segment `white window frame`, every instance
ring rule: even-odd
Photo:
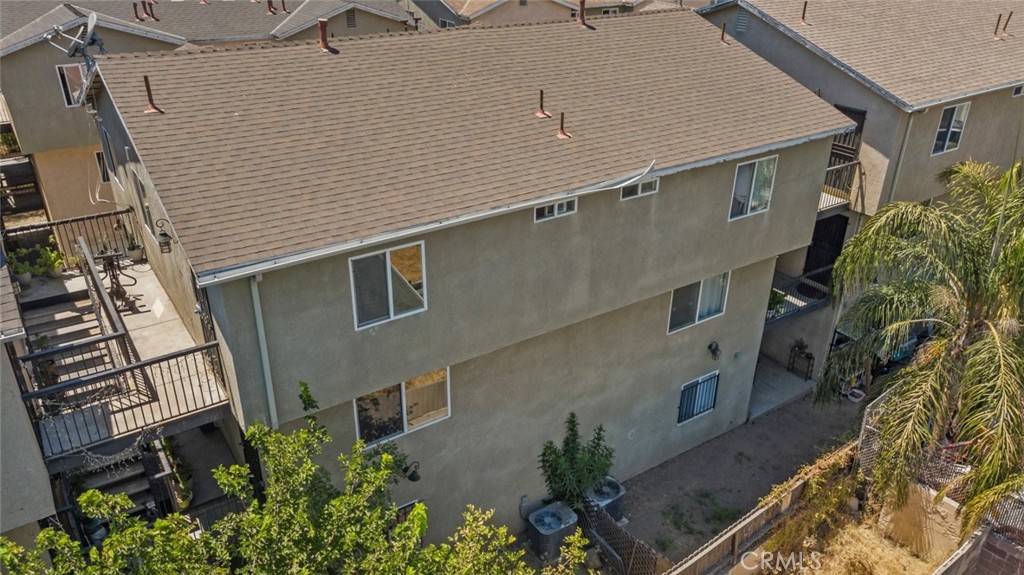
[[[712,377],[716,377],[714,400],[714,404],[711,408],[694,415],[687,419],[678,422],[678,414],[676,426],[678,427],[698,419],[707,414],[714,412],[717,407],[717,392],[721,379],[719,370],[716,370],[699,377],[685,382],[680,386],[680,404],[682,399],[681,395],[688,385],[698,385],[702,382]]]
[[[703,279],[698,282],[693,282],[680,287],[686,287],[695,283],[699,284],[698,290],[697,303],[694,316],[694,322],[673,329],[671,325],[672,319],[672,307],[675,289],[669,292],[669,310],[667,322],[667,334],[677,333],[686,329],[711,320],[722,315],[726,312],[729,292],[731,285],[731,270],[725,273],[726,277],[726,284],[725,293],[723,300],[722,310],[716,313],[701,319],[700,312],[701,299],[704,293],[703,286],[704,282],[715,278],[723,274],[716,274]]]
[[[572,197],[561,201],[537,206],[533,210],[535,223],[548,221],[577,213],[579,201],[577,197]],[[552,215],[540,215],[539,211],[550,207],[554,208]],[[568,207],[571,202],[571,208]],[[559,206],[562,206],[561,212]]]
[[[139,173],[134,167],[130,167],[130,172],[133,177],[131,183],[137,198],[140,203],[140,216],[144,227],[155,240],[156,238],[152,223],[153,219],[148,197],[148,193],[146,189],[145,184]]]
[[[728,221],[734,221],[759,214],[769,212],[771,200],[774,194],[774,183],[777,176],[779,163],[777,154],[775,155],[767,156],[744,162],[738,163],[735,168],[733,184],[729,197],[730,201],[728,213]],[[764,208],[754,212],[750,211],[750,200],[753,196],[754,186],[756,183],[757,163],[771,159],[775,159],[775,169],[772,175],[772,179],[767,201]],[[732,203],[735,199],[736,181],[737,183],[740,167],[755,163],[754,170],[755,177],[751,179],[751,187],[748,193],[747,211],[743,214],[734,216],[732,214]]]
[[[642,180],[621,188],[620,189],[620,201],[626,201],[654,194],[658,192],[660,188],[660,177],[655,177]],[[626,196],[626,187],[636,186],[637,191],[635,195]],[[654,187],[644,192],[643,185],[653,182]]]
[[[61,89],[62,98],[66,108],[72,108],[81,107],[82,103],[74,103],[70,102],[71,97],[70,86],[63,68],[75,67],[79,68],[80,76],[84,84],[86,76],[85,65],[78,63],[74,64],[61,64],[55,66],[56,72],[58,76],[58,82]]]
[[[931,140],[932,150],[931,156],[936,156],[951,152],[958,150],[963,140],[969,115],[971,104],[970,100],[950,106],[944,107],[939,116],[938,124],[936,130],[935,137]],[[948,109],[954,109],[950,125],[947,132],[945,143],[942,150],[938,152],[934,151],[934,146],[941,128],[942,118]],[[962,127],[960,129],[960,138],[957,143],[956,147],[948,148],[950,137],[953,132],[953,122],[957,116],[958,110],[961,106],[965,108]]]
[[[400,388],[403,431],[378,439],[371,443],[366,443],[364,449],[384,443],[415,432],[451,418],[452,414],[451,391],[451,367],[445,367],[446,375],[446,401],[447,411],[446,415],[410,429],[408,422],[408,415],[406,397],[405,380],[399,383]],[[362,439],[359,427],[358,404],[358,397],[352,399],[354,425],[357,439]],[[363,395],[374,393],[378,389]],[[395,385],[391,384],[382,389]]]
[[[426,275],[425,254],[425,241],[421,241],[400,245],[385,249],[349,257],[350,280],[353,315],[353,319],[356,331],[360,331],[377,326],[402,318],[418,314],[428,310],[428,291]],[[361,259],[381,254],[385,254],[386,262],[388,297],[389,317],[368,323],[362,326],[359,325],[356,292],[356,285],[354,274],[353,260]],[[422,284],[423,282],[423,307],[418,309],[404,312],[398,315],[394,314],[394,303],[390,257],[390,252],[414,246],[420,245]]]
[[[100,183],[110,183],[111,179],[109,170],[106,163],[106,153],[102,150],[95,152],[95,155],[99,172],[99,177]]]
[[[1024,96],[1024,84],[1014,86],[1011,93],[1011,97],[1017,97]]]
[[[617,15],[619,12],[618,8],[606,8],[602,9],[602,16],[613,15]]]
[[[443,18],[439,18],[439,28],[452,28],[456,26],[455,22],[451,20]]]

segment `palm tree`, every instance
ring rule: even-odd
[[[955,484],[965,496],[962,517],[963,533],[970,533],[1002,497],[1024,487],[1024,311],[1024,167],[1020,161],[1003,174],[989,164],[966,162],[951,167],[939,176],[950,192],[950,201],[926,205],[900,202],[883,206],[847,245],[834,268],[835,293],[856,296],[839,320],[839,329],[856,337],[832,350],[816,392],[816,401],[832,400],[850,375],[872,365],[876,357],[887,359],[917,331],[927,327],[930,337],[918,348],[907,366],[889,375],[886,385],[887,397],[877,424],[881,439],[874,466],[874,492],[883,501],[903,505],[923,465],[947,440],[964,445],[963,458],[971,470]]]

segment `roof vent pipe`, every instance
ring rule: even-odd
[[[148,9],[147,6],[147,1],[143,0],[143,6],[147,13],[150,18],[155,21],[160,21],[155,15],[154,8],[154,3],[148,3]]]
[[[158,113],[163,115],[164,111],[162,109],[155,105],[150,82],[148,75],[144,75],[144,80],[148,102],[148,107],[144,110],[144,114]]]
[[[328,37],[327,30],[328,20],[325,18],[319,18],[317,22],[319,30],[319,38],[318,42],[321,52],[326,53],[336,54],[339,52],[328,44]]]
[[[589,27],[586,21],[585,13],[586,9],[586,0],[579,0],[579,6],[577,16],[577,21],[579,25],[585,27]]]
[[[276,12],[277,13],[273,4],[273,0],[267,0],[267,14],[270,15],[276,15]]]
[[[209,1],[207,0],[199,0],[199,4],[204,5],[208,5],[209,3]]]
[[[998,17],[993,38],[995,39],[999,39],[1000,37],[1000,27],[1002,23],[1002,14],[1000,13]]]
[[[286,7],[285,0],[281,0],[281,7],[280,11],[284,13],[288,14],[289,12]]]
[[[802,12],[800,20],[800,24],[807,25],[806,18],[807,9],[808,5],[808,1],[806,0],[805,0],[803,4]]]
[[[721,26],[720,39],[721,43],[725,44],[729,44],[725,37],[726,33],[726,24],[724,21]]]
[[[544,91],[540,89],[540,99],[539,108],[534,115],[539,118],[545,119],[551,117],[551,114],[545,110],[544,105]]]
[[[558,139],[571,139],[572,135],[564,130],[564,119],[565,115],[563,111],[560,115],[560,126],[557,135]]]
[[[1010,11],[1003,25],[1002,29],[1002,33],[1003,35],[1007,35],[1008,33],[1007,29],[1010,21],[1014,13],[1013,11]]]
[[[133,1],[133,5],[134,19],[139,22],[143,21],[144,19],[140,17],[138,10],[138,3]]]

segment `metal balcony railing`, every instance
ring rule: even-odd
[[[829,265],[812,271],[797,277],[790,277],[776,271],[766,316],[766,325],[797,314],[811,311],[827,305],[831,294],[831,277],[833,266]]]
[[[9,228],[3,231],[4,248],[10,253],[18,248],[49,245],[51,236],[56,243],[58,249],[67,256],[76,252],[79,238],[84,238],[91,252],[97,254],[112,252],[126,253],[131,239],[141,240],[135,225],[135,218],[131,216],[131,209],[123,209],[111,212]]]
[[[860,160],[841,164],[827,168],[825,179],[819,201],[818,211],[821,212],[849,205],[852,199],[855,187],[859,187],[862,181]]]

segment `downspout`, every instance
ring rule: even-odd
[[[887,195],[886,204],[891,203],[893,199],[897,183],[901,172],[902,164],[904,159],[905,151],[913,123],[915,112],[909,112],[909,120],[904,135],[898,155],[893,179]]]
[[[275,396],[272,381],[268,350],[258,285],[262,278],[262,273],[250,277],[250,284],[254,316],[262,367],[263,377],[268,403],[270,425],[272,429],[278,428],[278,419]]]

